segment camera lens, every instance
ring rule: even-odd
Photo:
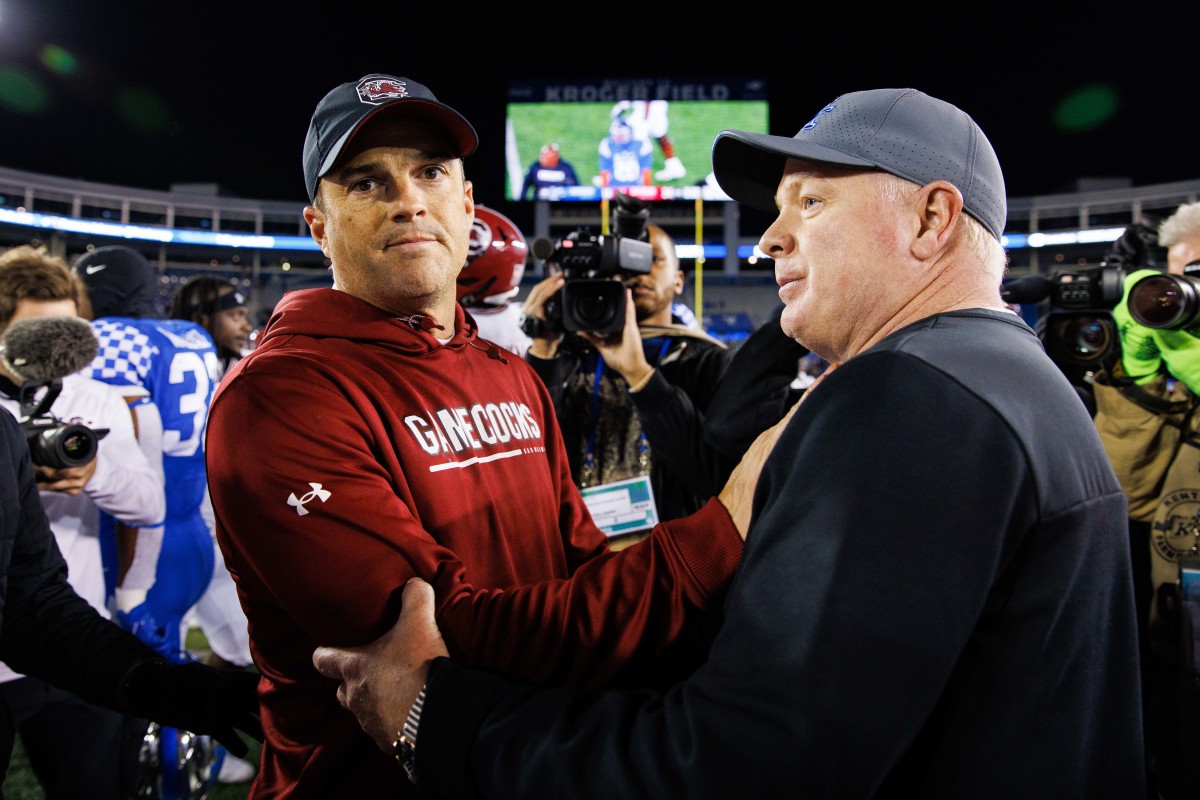
[[[589,291],[580,293],[575,298],[574,317],[584,330],[601,330],[607,328],[612,322],[615,316],[615,307],[609,301],[606,293]]]
[[[29,438],[29,442],[32,461],[36,464],[60,469],[85,465],[95,458],[98,447],[98,437],[93,431],[85,426],[76,424],[67,424],[45,430]]]
[[[1072,316],[1061,321],[1056,333],[1071,357],[1080,361],[1089,361],[1104,355],[1113,343],[1112,328],[1105,320],[1092,316]]]
[[[1179,329],[1191,326],[1200,314],[1200,279],[1187,275],[1160,274],[1147,276],[1137,281],[1130,289],[1128,300],[1128,309],[1134,320],[1147,327],[1161,329]]]
[[[624,328],[625,316],[625,288],[619,281],[604,279],[568,280],[563,287],[563,327],[570,331],[587,331],[606,336],[620,332]]]

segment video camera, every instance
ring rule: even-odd
[[[534,255],[561,271],[565,279],[562,289],[547,299],[543,307],[545,319],[528,316],[522,321],[522,328],[529,336],[543,336],[547,333],[588,331],[605,337],[624,330],[626,304],[624,283],[612,279],[650,273],[654,253],[645,230],[650,208],[646,203],[623,193],[615,193],[614,198],[612,236],[597,235],[584,228],[577,229],[555,243],[543,237],[535,240],[532,248]]]
[[[1121,266],[1105,265],[1100,267],[1060,271],[1048,276],[1035,275],[1017,279],[1004,285],[1000,294],[1006,302],[1023,304],[1040,302],[1048,298],[1051,309],[1039,324],[1039,335],[1049,356],[1075,386],[1085,388],[1090,385],[1092,376],[1120,355],[1119,333],[1111,311],[1122,298],[1125,271]]]
[[[108,433],[108,429],[93,429],[81,424],[64,422],[47,411],[62,391],[62,383],[59,378],[42,384],[26,384],[21,388],[20,399],[22,414],[18,422],[26,437],[33,464],[59,469],[82,466],[89,463],[96,457],[99,441]],[[44,384],[48,388],[40,401],[34,400],[34,393]]]

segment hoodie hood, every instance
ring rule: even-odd
[[[329,288],[289,291],[277,304],[263,332],[255,349],[271,348],[273,340],[296,336],[340,339],[386,347],[403,354],[421,356],[443,347],[457,349],[475,344],[477,333],[476,327],[456,303],[454,318],[447,323],[424,315],[401,317],[378,308],[346,292]],[[452,332],[454,338],[443,346],[437,339],[449,337]]]

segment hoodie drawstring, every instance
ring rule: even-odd
[[[408,317],[397,317],[397,319],[406,323],[415,328],[428,333],[433,329],[444,330],[444,326],[440,325],[431,316],[418,314]],[[486,349],[473,341],[471,345],[486,352],[489,358],[501,361],[505,366],[509,363],[502,353],[500,348],[493,343],[482,340],[487,345]]]
[[[410,325],[412,328],[421,330],[428,333],[433,329],[444,330],[444,326],[437,323],[431,316],[418,314],[409,317],[397,316],[397,319]]]
[[[493,343],[484,340],[480,340],[487,344],[486,348],[481,346],[474,341],[470,342],[471,346],[475,347],[486,352],[489,358],[500,361],[506,365],[510,362],[504,356],[500,348]]]

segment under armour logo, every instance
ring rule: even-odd
[[[323,489],[323,485],[319,483],[310,482],[311,491],[298,498],[293,492],[287,500],[288,504],[296,508],[297,514],[301,516],[311,513],[305,508],[305,504],[310,502],[314,499],[318,499],[323,503],[331,496],[331,492]]]

